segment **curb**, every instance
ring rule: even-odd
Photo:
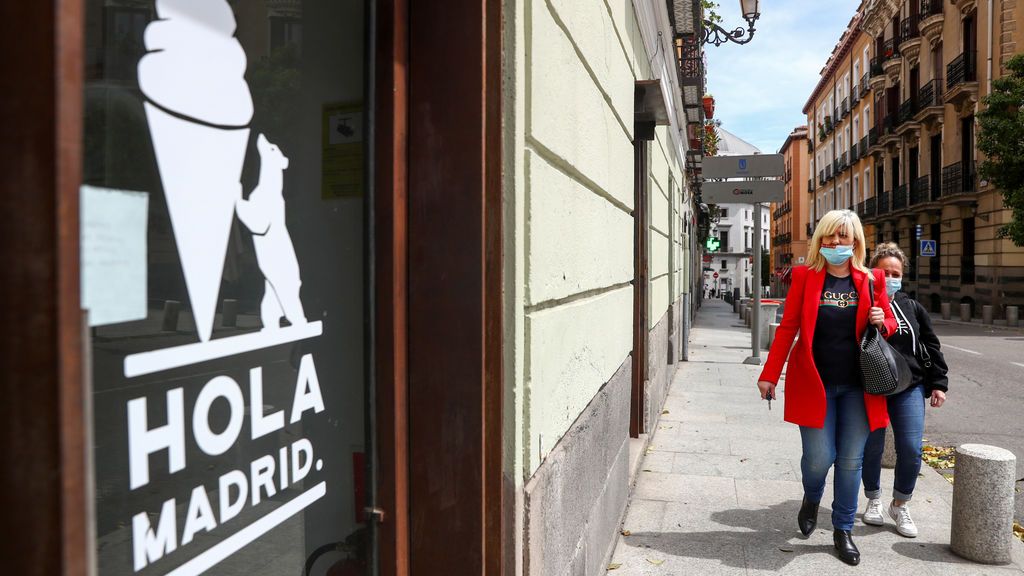
[[[946,320],[934,314],[929,313],[933,323],[938,324],[944,324],[965,326],[969,326],[987,329],[995,329],[1013,332],[1024,333],[1024,327],[1013,327],[1005,325],[995,324],[985,324],[980,321],[976,322],[966,322],[958,320]]]

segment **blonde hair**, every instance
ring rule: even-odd
[[[844,230],[854,238],[854,255],[851,261],[851,265],[865,273],[870,272],[864,264],[866,257],[866,243],[862,225],[858,215],[851,210],[833,210],[826,213],[818,223],[810,242],[807,267],[816,271],[820,271],[826,266],[826,260],[820,252],[822,238],[833,234],[840,230]]]
[[[904,252],[900,249],[898,245],[892,242],[888,242],[877,245],[870,262],[870,268],[875,268],[880,260],[887,258],[896,258],[900,263],[905,271],[908,267],[908,260]]]

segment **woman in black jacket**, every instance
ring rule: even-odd
[[[900,290],[907,258],[895,243],[885,243],[877,246],[869,267],[884,270],[892,310],[899,324],[897,331],[887,340],[893,347],[904,355],[912,371],[912,386],[902,393],[886,397],[897,457],[892,501],[888,508],[888,514],[896,524],[897,532],[906,537],[916,537],[918,532],[907,507],[907,502],[911,499],[922,463],[922,439],[924,427],[925,399],[930,399],[931,406],[937,408],[943,405],[948,387],[947,368],[928,313],[921,304]],[[885,437],[885,428],[871,432],[865,448],[862,477],[868,504],[862,518],[866,524],[882,525],[884,521],[881,500],[880,476]]]

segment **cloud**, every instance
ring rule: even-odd
[[[716,118],[722,120],[724,127],[767,153],[776,152],[794,127],[806,124],[803,107],[820,78],[820,73],[833,49],[855,13],[861,0],[763,0],[761,4],[762,17],[755,23],[756,31],[751,42],[745,45],[726,44],[718,47],[711,45],[705,47],[708,63],[708,91],[716,97]],[[739,13],[739,3],[734,0],[719,0],[724,29],[731,29],[745,23]]]

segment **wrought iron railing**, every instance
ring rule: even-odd
[[[899,52],[897,40],[895,37],[884,41],[882,48],[882,56],[883,62],[899,57]]]
[[[884,74],[884,70],[882,66],[882,59],[876,56],[870,60],[870,68],[869,66],[870,77],[875,77],[880,76]]]
[[[850,149],[850,163],[852,164],[856,162],[860,157],[860,153],[858,144],[854,143]]]
[[[962,162],[957,162],[943,168],[942,175],[942,191],[941,193],[943,197],[967,193],[972,193],[976,191],[975,182],[975,171],[973,165],[969,165],[965,168]]]
[[[845,170],[849,164],[848,157],[849,159],[848,152],[843,152],[839,159],[839,170]]]
[[[916,113],[917,109],[915,99],[913,96],[903,101],[899,108],[898,117],[899,124],[910,121]]]
[[[878,214],[882,214],[888,212],[890,209],[890,191],[884,191],[878,196],[876,209]]]
[[[843,98],[841,102],[840,110],[841,108],[840,117],[845,118],[849,114],[850,110],[850,106],[848,98]]]
[[[860,79],[860,90],[862,97],[867,97],[869,89],[869,82],[870,74],[869,72],[865,72]]]
[[[899,185],[893,193],[892,200],[892,211],[906,209],[908,205],[908,185],[905,183]]]
[[[912,184],[910,194],[910,205],[916,205],[930,201],[929,195],[930,185],[930,175],[925,175],[920,177],[914,182]]]
[[[942,78],[935,78],[920,89],[918,97],[919,101],[918,109],[922,110],[929,107],[942,105],[943,85]]]
[[[919,16],[915,15],[912,15],[901,22],[900,31],[900,43],[919,37]]]
[[[863,157],[867,157],[868,154],[867,151],[869,144],[869,138],[866,134],[866,136],[862,137],[859,144],[860,154]]]
[[[879,133],[879,129],[876,127],[872,127],[869,129],[868,138],[869,146],[873,146],[878,143]]]
[[[943,14],[943,8],[944,0],[921,0],[920,5],[920,18],[923,19],[931,16]]]
[[[827,181],[832,179],[833,173],[833,166],[831,163],[826,165],[825,170],[825,180]]]
[[[947,89],[951,89],[962,83],[975,81],[977,69],[977,51],[967,51],[961,54],[947,65]]]
[[[864,211],[864,215],[870,217],[874,216],[876,213],[876,208],[877,198],[873,197],[869,198],[865,201]]]

